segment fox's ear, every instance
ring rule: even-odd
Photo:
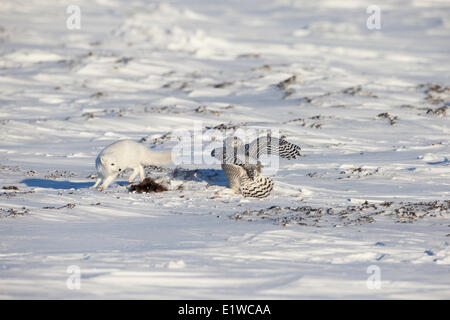
[[[100,157],[100,162],[104,165],[108,164],[107,163],[107,161],[105,157]]]

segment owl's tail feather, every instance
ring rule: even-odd
[[[273,189],[274,182],[268,177],[258,176],[253,179],[241,184],[241,194],[245,197],[265,198],[270,195],[270,193]]]

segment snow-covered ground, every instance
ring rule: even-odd
[[[139,0],[55,1],[27,1],[3,0],[0,6],[0,214],[0,298],[73,298],[230,299],[253,298],[276,299],[320,298],[450,298],[450,175],[449,148],[450,126],[450,3],[446,1],[307,1],[287,0],[247,1],[143,1]],[[302,148],[303,158],[281,161],[272,194],[266,199],[243,198],[230,192],[219,164],[201,163],[148,169],[147,173],[169,185],[170,191],[150,194],[128,193],[125,175],[104,192],[87,189],[95,182],[95,158],[100,150],[117,139],[145,139],[144,143],[156,150],[169,150],[177,145],[177,132],[196,130],[202,134],[206,160],[211,133],[229,133],[234,129],[276,130]],[[365,11],[370,4],[380,7],[381,30],[368,30],[366,23],[371,14]],[[71,29],[71,17],[70,4],[81,8],[80,29]],[[81,287],[76,288],[78,271]]]

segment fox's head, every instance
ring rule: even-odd
[[[113,158],[103,156],[100,158],[101,164],[112,172],[119,171],[121,171],[121,167],[120,169],[119,167],[116,160]]]

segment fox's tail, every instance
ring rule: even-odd
[[[173,159],[171,151],[159,151],[147,150],[146,157],[146,165],[167,165],[171,163]]]

